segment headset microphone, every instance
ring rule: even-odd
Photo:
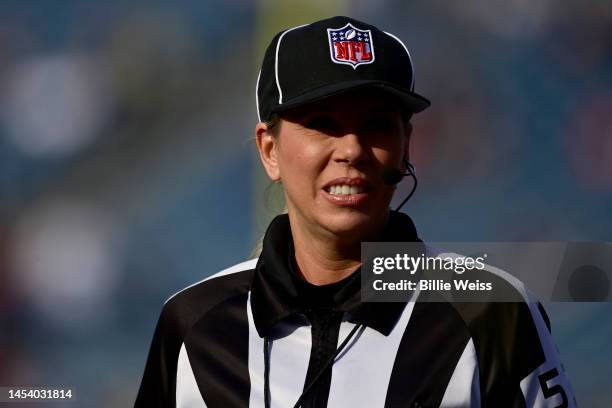
[[[407,170],[406,174],[400,170],[396,168],[384,170],[382,176],[384,184],[389,185],[394,185],[399,183],[405,176],[409,176],[413,178],[414,183],[412,189],[408,195],[396,209],[398,212],[403,206],[411,197],[414,193],[416,189],[417,185],[417,180],[414,166],[407,160],[403,160]]]
[[[403,179],[404,175],[399,169],[388,169],[384,170],[382,176],[384,184],[389,185],[393,185],[397,184]]]

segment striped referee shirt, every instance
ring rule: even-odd
[[[290,225],[287,214],[273,220],[265,234],[261,257],[231,267],[183,290],[166,301],[155,331],[135,407],[220,408],[245,407],[292,407],[309,384],[314,383],[300,406],[345,408],[366,407],[574,407],[576,403],[550,333],[550,325],[543,308],[516,279],[500,271],[492,273],[519,292],[525,302],[500,303],[425,302],[365,303],[360,302],[360,277],[358,272],[338,283],[317,288],[301,280],[295,272]],[[420,242],[413,223],[407,215],[392,211],[383,234],[383,241]],[[360,328],[330,366],[324,364],[357,324]],[[322,368],[323,375],[312,381]]]

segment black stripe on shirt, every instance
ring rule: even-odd
[[[491,303],[455,303],[454,305],[468,324],[478,358],[480,374],[480,389],[482,406],[525,407],[524,397],[520,388],[520,381],[543,363],[546,359],[528,304],[519,302],[493,302]]]
[[[459,315],[449,303],[442,302],[416,303],[398,349],[389,384],[384,408],[427,407],[439,407],[448,384],[459,360],[470,338],[467,328]]]
[[[154,333],[143,376],[134,407],[139,408],[174,408],[176,404],[176,378],[178,359],[181,346],[187,333],[195,323],[208,311],[216,305],[233,296],[248,293],[254,270],[246,270],[207,280],[185,289],[168,300],[164,305]]]
[[[208,408],[234,408],[245,407],[249,405],[250,383],[248,364],[249,332],[247,312],[247,295],[245,294],[227,300],[221,303],[207,313],[195,324],[185,339],[185,345],[197,384]]]

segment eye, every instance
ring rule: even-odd
[[[390,133],[397,130],[396,123],[391,115],[377,115],[366,120],[362,125],[362,130],[371,133]]]
[[[316,130],[326,133],[333,133],[338,131],[339,125],[335,119],[330,116],[321,114],[322,115],[317,115],[307,118],[302,125],[308,128]]]

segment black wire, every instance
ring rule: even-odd
[[[270,406],[271,397],[270,393],[269,374],[270,365],[269,358],[270,360],[269,351],[269,341],[268,336],[265,336],[264,341],[264,400],[265,408],[269,408]]]
[[[320,371],[316,375],[310,383],[304,390],[302,394],[297,401],[293,408],[299,408],[302,402],[309,392],[318,381],[324,373],[333,363],[335,359],[342,351],[346,346],[351,339],[362,326],[362,324],[357,324],[352,330],[342,344],[338,347],[334,353],[328,360]]]
[[[404,204],[409,200],[414,193],[416,189],[418,182],[417,184],[417,179],[415,174],[414,171],[410,171],[405,175],[408,175],[412,177],[414,182],[413,181],[413,186],[409,194],[408,195],[401,203],[396,209],[395,211],[399,211]]]

